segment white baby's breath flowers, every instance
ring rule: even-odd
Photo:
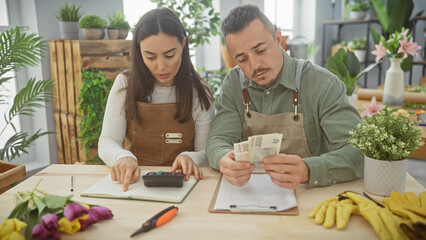
[[[363,122],[357,125],[357,129],[348,131],[351,135],[349,142],[355,149],[358,149],[364,153],[368,157],[381,160],[393,161],[405,159],[412,153],[425,143],[420,139],[421,129],[414,123],[410,122],[410,118],[408,114],[398,114],[393,110],[386,107],[375,115],[371,116],[367,116]]]

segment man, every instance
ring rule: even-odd
[[[225,178],[233,185],[242,186],[248,182],[255,166],[247,162],[236,162],[233,150],[233,143],[246,140],[248,136],[269,133],[283,133],[280,155],[265,157],[259,167],[264,169],[274,183],[283,188],[294,189],[301,183],[308,183],[308,187],[325,186],[339,182],[350,181],[363,176],[363,154],[348,144],[349,130],[354,129],[361,119],[357,111],[349,103],[345,94],[345,86],[337,77],[322,67],[292,58],[280,47],[281,34],[258,8],[252,5],[243,5],[232,10],[221,25],[228,49],[237,64],[226,76],[223,84],[216,117],[213,122],[206,149],[210,166],[220,170]]]

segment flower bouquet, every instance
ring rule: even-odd
[[[51,195],[37,189],[38,184],[32,191],[22,192],[18,192],[15,196],[15,200],[17,204],[10,214],[8,219],[4,220],[0,228],[0,239],[12,239],[16,240],[21,239],[61,239],[60,231],[69,234],[73,234],[79,231],[84,231],[87,227],[104,219],[109,219],[113,217],[111,210],[107,208],[99,206],[85,204],[71,200],[72,195],[65,196]],[[20,232],[25,228],[25,238]]]
[[[385,56],[389,56],[391,58],[402,58],[404,59],[408,57],[408,55],[416,56],[419,54],[416,52],[422,48],[415,42],[413,42],[413,37],[409,34],[409,29],[402,28],[402,32],[396,32],[390,36],[390,38],[386,40],[384,36],[381,36],[379,44],[374,46],[377,48],[370,53],[376,56],[376,63]]]

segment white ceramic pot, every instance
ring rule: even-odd
[[[392,106],[403,106],[404,100],[404,74],[402,70],[400,65],[402,61],[402,58],[390,58],[391,63],[390,67],[386,72],[384,87],[383,95],[383,99],[382,101],[384,105],[390,104]]]
[[[83,34],[86,40],[96,40],[103,39],[105,35],[105,33],[104,29],[96,28],[83,28]]]
[[[75,40],[79,39],[79,33],[78,22],[67,22],[59,21],[59,29],[61,37],[61,39],[68,39]]]
[[[365,190],[371,193],[382,196],[389,196],[392,191],[405,192],[406,178],[406,160],[393,161],[379,160],[373,159],[365,156],[364,175],[364,184]]]
[[[364,19],[367,13],[367,11],[350,11],[350,19],[355,20]]]
[[[354,50],[354,53],[355,55],[358,59],[360,63],[366,62],[365,61],[366,55],[366,51],[364,50]]]
[[[357,99],[357,94],[353,93],[352,95],[348,96],[347,95],[349,103],[354,107],[356,107]]]

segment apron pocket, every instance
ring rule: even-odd
[[[306,137],[309,149],[312,156],[318,156],[319,154],[320,143],[319,136],[317,132],[316,123],[314,117],[311,115],[305,115],[304,121],[304,125]]]
[[[164,163],[164,134],[160,133],[151,133],[135,131],[133,133],[133,145],[134,153],[138,160],[147,161],[155,163]]]

